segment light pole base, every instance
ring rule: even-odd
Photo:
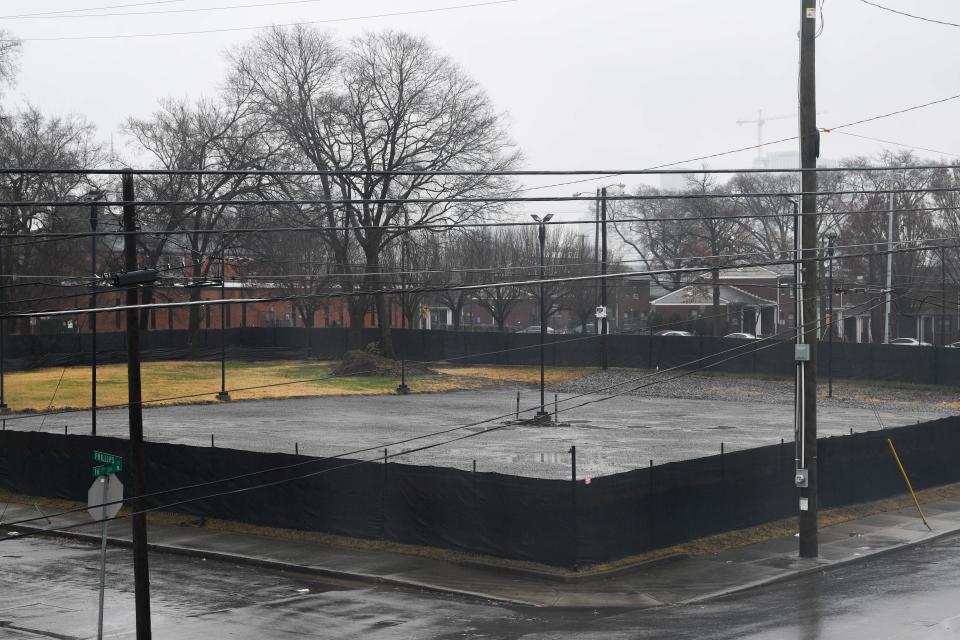
[[[410,393],[410,389],[407,384],[402,383],[396,387],[396,393],[402,395],[406,395]]]
[[[533,424],[551,424],[551,414],[547,412],[543,411],[538,411],[532,420]]]
[[[231,397],[229,393],[225,391],[222,391],[217,393],[216,398],[219,401],[230,401]]]

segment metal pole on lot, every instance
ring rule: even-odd
[[[221,247],[220,256],[220,293],[221,297],[220,312],[220,358],[221,380],[221,389],[216,398],[221,401],[227,401],[231,399],[229,394],[226,389],[225,380],[226,375],[225,364],[225,346],[227,309],[225,301],[225,239],[224,234],[220,233],[220,240]]]
[[[607,278],[606,280],[607,269],[607,187],[601,188],[601,277],[601,305],[605,310],[607,306]],[[601,319],[601,370],[607,370],[608,366],[608,313],[605,313]]]
[[[836,233],[829,233],[828,238],[829,276],[829,311],[830,323],[828,327],[829,352],[828,353],[828,397],[833,398],[833,349],[835,321],[833,300],[834,294],[833,285],[834,245],[836,237]]]
[[[552,218],[552,214],[547,214],[541,219],[539,215],[532,213],[532,217],[538,224],[539,254],[539,278],[541,282],[539,286],[540,328],[539,348],[540,352],[540,408],[536,415],[536,420],[549,420],[549,415],[545,410],[545,338],[547,327],[545,301],[545,289],[543,281],[545,277],[545,253],[546,223]]]
[[[577,542],[578,538],[577,523],[577,477],[576,454],[576,445],[571,445],[569,452],[571,455],[571,496],[572,516],[571,520],[572,544],[572,566],[575,570],[577,566]]]
[[[401,353],[401,380],[400,385],[396,388],[397,394],[409,394],[409,388],[405,381],[406,330],[406,296],[405,292],[406,282],[405,271],[406,263],[407,235],[405,234],[401,240],[401,292],[400,296],[401,300],[401,327],[403,330],[403,339]],[[404,214],[404,226],[405,228],[409,225],[407,212],[405,209]]]
[[[894,194],[891,192],[888,196],[888,204],[889,208],[888,215],[887,254],[886,283],[885,303],[884,312],[884,343],[890,343],[891,337],[892,278],[893,250],[894,220],[893,206],[894,200]]]
[[[89,218],[89,223],[91,231],[91,282],[90,305],[91,309],[96,308],[97,272],[97,238],[96,233],[98,225],[98,210],[95,200],[103,194],[98,190],[87,192],[91,200]],[[91,335],[91,435],[97,436],[97,313],[92,310],[89,316],[89,324]]]

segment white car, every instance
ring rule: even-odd
[[[532,325],[520,330],[516,333],[533,334],[538,334],[542,331],[540,325]],[[555,334],[556,330],[551,327],[546,327],[546,334]]]
[[[891,340],[888,344],[892,345],[909,346],[931,346],[930,343],[920,341],[914,338],[898,338]]]
[[[740,332],[736,332],[725,335],[724,338],[735,339],[741,339],[754,340],[758,337],[750,333]]]
[[[692,337],[695,335],[692,333],[687,331],[675,330],[664,330],[656,333],[655,335],[659,336],[676,337]]]

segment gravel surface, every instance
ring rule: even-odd
[[[729,402],[771,404],[793,403],[794,394],[794,380],[778,378],[763,378],[705,371],[697,372],[673,371],[661,374],[649,371],[619,369],[593,373],[560,386],[555,390],[561,393],[594,393],[601,389],[609,388],[606,393],[695,400],[715,400]],[[818,406],[910,413],[911,409],[926,417],[931,414],[952,415],[960,411],[960,390],[954,387],[839,380],[834,381],[832,398],[827,397],[828,385],[821,379]],[[634,391],[628,391],[638,385],[665,378],[669,380]]]
[[[385,446],[392,452],[436,443],[442,446],[397,457],[394,462],[471,469],[475,460],[478,471],[563,479],[570,477],[570,446],[576,445],[579,477],[606,475],[653,464],[718,454],[722,444],[729,451],[781,443],[791,446],[793,435],[793,390],[792,381],[699,373],[636,393],[612,397],[591,393],[617,382],[638,379],[650,372],[632,371],[597,373],[548,391],[547,408],[552,414],[554,393],[558,393],[560,426],[504,425],[504,419],[515,410],[517,392],[528,418],[540,402],[537,388],[507,382],[494,389],[455,392],[228,402],[217,404],[146,408],[143,427],[148,440],[209,447],[213,433],[217,446],[258,451],[293,452],[296,445],[302,454],[317,456],[340,455],[359,448],[374,451],[353,456],[377,458]],[[818,431],[825,437],[932,420],[957,411],[940,403],[954,401],[954,389],[884,385],[858,385],[846,381],[835,384],[835,398],[818,403]],[[72,413],[47,418],[7,419],[6,428],[76,433],[88,433],[90,421],[88,413]],[[98,411],[98,432],[103,435],[127,437],[126,410]],[[447,442],[470,432],[476,437]],[[397,446],[388,443],[423,437]]]

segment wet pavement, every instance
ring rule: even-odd
[[[559,427],[514,426],[483,434],[483,429],[503,424],[501,419],[471,428],[479,436],[395,459],[399,462],[470,469],[475,459],[478,470],[537,477],[565,479],[570,476],[568,449],[577,445],[579,477],[606,475],[649,465],[718,454],[722,443],[726,452],[793,440],[793,408],[789,401],[761,402],[684,399],[631,395],[607,399],[603,396],[586,396],[564,404],[571,394],[561,394]],[[144,412],[144,429],[147,440],[207,446],[213,433],[216,446],[261,451],[294,452],[295,445],[303,455],[328,456],[417,436],[508,414],[515,409],[517,388],[399,396],[329,397],[148,408]],[[923,410],[913,405],[886,405],[883,410],[821,403],[818,409],[818,427],[821,437],[902,425],[943,417],[943,411]],[[26,430],[42,429],[55,432],[88,433],[90,418],[86,412],[40,418],[8,419],[5,427]],[[125,438],[128,432],[126,410],[98,411],[98,434]],[[521,406],[526,410],[539,401],[538,391],[525,386],[521,391]],[[465,430],[404,445],[409,448],[462,436]],[[602,400],[579,408],[567,409],[590,400]]]
[[[154,638],[183,640],[303,638],[433,639],[587,639],[667,638],[690,639],[808,640],[823,639],[867,640],[955,638],[960,632],[960,538],[949,537],[845,566],[707,602],[645,609],[623,608],[548,609],[513,606],[389,586],[378,586],[158,553],[151,554],[151,585]],[[0,638],[90,638],[95,632],[99,551],[95,545],[55,539],[16,539],[0,542]],[[125,640],[134,638],[131,558],[127,549],[109,549],[105,637]]]
[[[646,608],[706,601],[735,592],[751,589],[863,560],[868,557],[960,532],[960,499],[943,499],[927,504],[924,508],[932,530],[928,530],[912,507],[884,512],[820,529],[820,558],[798,559],[796,536],[786,536],[735,548],[714,555],[697,557],[678,555],[622,568],[618,572],[588,575],[528,566],[508,571],[479,559],[455,561],[405,554],[385,549],[348,547],[303,540],[232,533],[204,527],[151,524],[149,530],[150,547],[159,551],[304,573],[357,580],[378,585],[387,584],[510,604],[538,607],[595,609],[615,607]],[[67,534],[95,542],[99,539],[99,529],[84,512],[51,516],[51,524],[39,519],[32,505],[11,504],[4,520],[10,527],[27,518],[33,522],[20,523],[20,532],[71,527]],[[130,545],[130,520],[122,519],[112,525],[111,542]]]

